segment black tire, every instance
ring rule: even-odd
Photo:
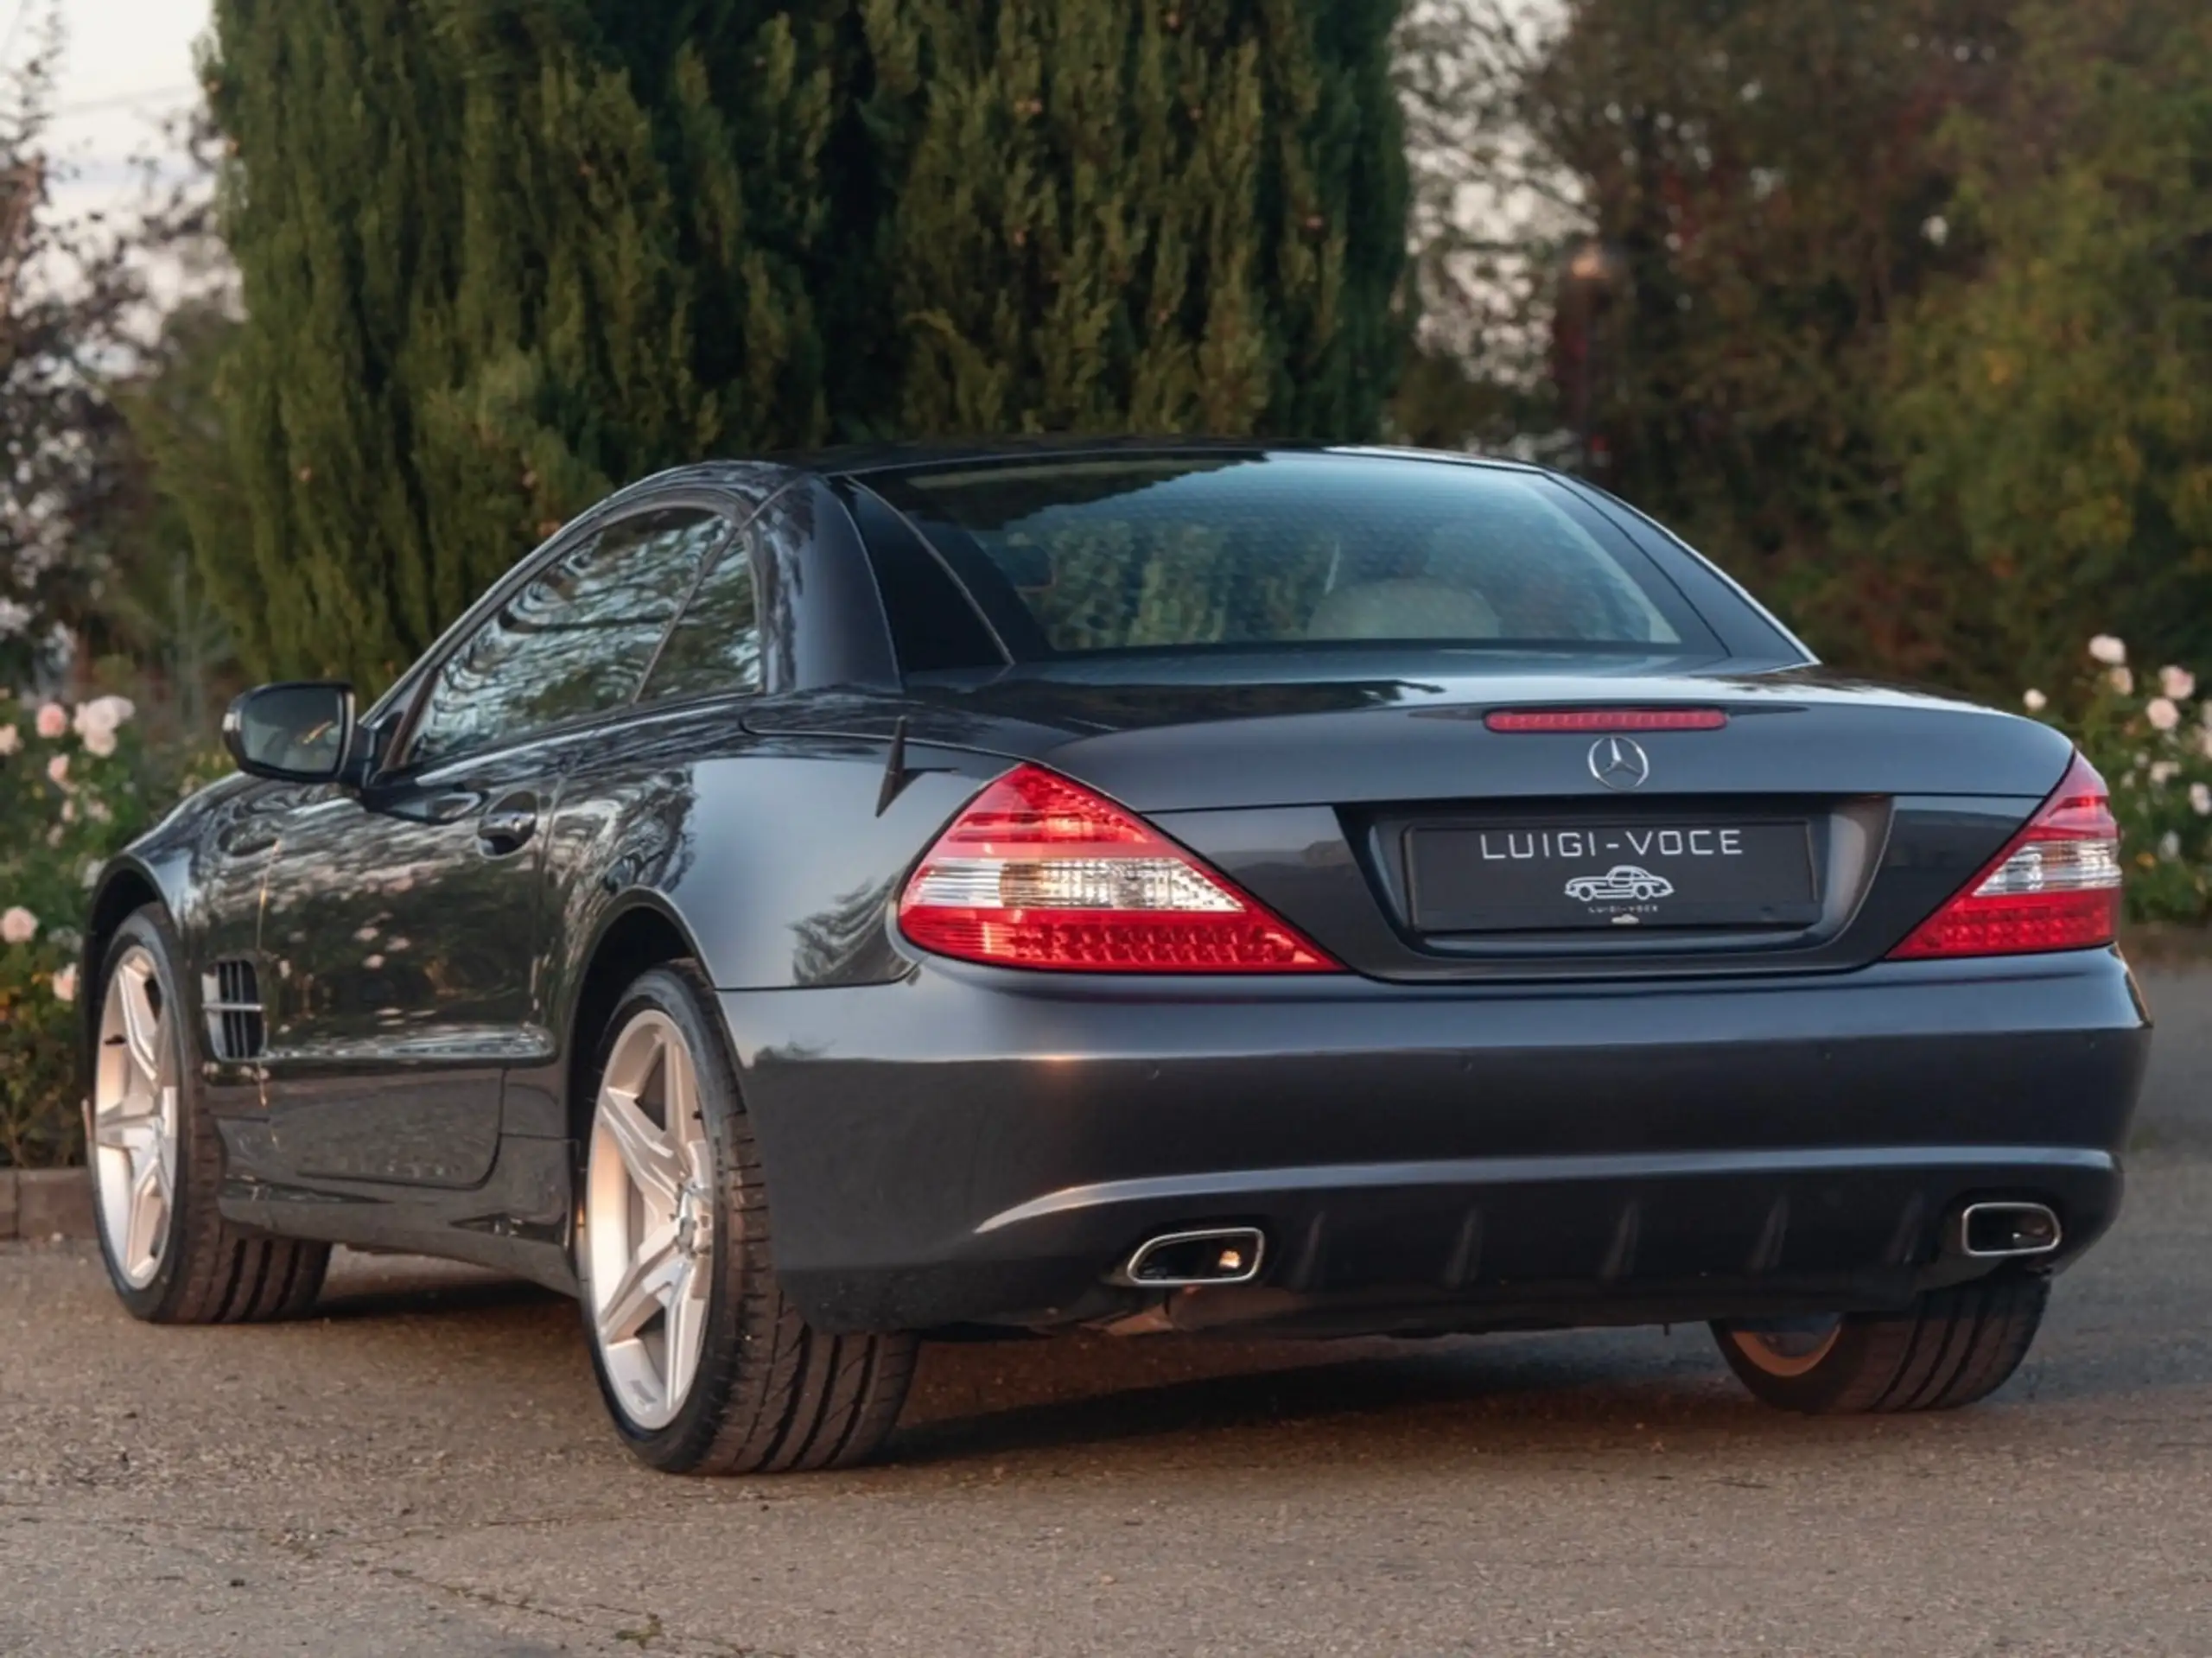
[[[2004,1385],[2023,1360],[2038,1331],[2049,1297],[2050,1280],[2040,1274],[2001,1271],[1981,1280],[1924,1293],[1907,1310],[1893,1313],[1851,1314],[1841,1318],[1827,1348],[1787,1366],[1773,1358],[1753,1331],[1720,1322],[1712,1326],[1721,1353],[1745,1388],[1764,1402],[1784,1409],[1815,1414],[1904,1412],[1955,1408],[1980,1401]]]
[[[587,1339],[597,1381],[617,1431],[639,1458],[662,1471],[695,1475],[731,1475],[842,1468],[870,1458],[889,1437],[906,1396],[919,1343],[912,1332],[826,1335],[810,1327],[782,1292],[775,1271],[768,1185],[710,988],[700,969],[687,961],[652,969],[632,984],[601,1038],[586,1098],[595,1111],[601,1077],[621,1033],[643,1013],[659,1013],[677,1026],[690,1050],[713,1170],[714,1222],[702,1352],[689,1394],[671,1420],[658,1429],[641,1428],[626,1409],[609,1376],[594,1319],[586,1233],[589,1204],[580,1202],[577,1253]],[[589,1137],[589,1115],[576,1157],[581,1192]]]
[[[175,1013],[165,1021],[177,1079],[177,1134],[173,1197],[159,1269],[143,1287],[133,1288],[115,1258],[105,1223],[98,1228],[102,1257],[120,1300],[136,1318],[156,1324],[184,1324],[264,1322],[297,1317],[313,1306],[323,1284],[331,1246],[278,1237],[226,1221],[217,1205],[223,1177],[223,1150],[219,1134],[209,1114],[188,1032],[188,1010],[196,1005],[181,994],[176,965],[182,955],[162,912],[149,905],[125,919],[109,944],[92,994],[94,1026],[118,965],[135,949],[150,956],[162,1007]],[[95,1211],[104,1206],[100,1182],[93,1178]]]

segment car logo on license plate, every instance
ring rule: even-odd
[[[1589,904],[1610,902],[1644,902],[1673,895],[1674,885],[1664,877],[1633,865],[1619,865],[1602,875],[1580,875],[1568,880],[1564,889],[1566,895]]]

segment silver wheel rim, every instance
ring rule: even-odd
[[[101,1017],[94,1083],[92,1124],[95,1187],[104,1237],[114,1267],[131,1289],[143,1289],[156,1277],[167,1250],[175,1203],[179,1100],[175,1034],[153,957],[144,948],[133,946],[118,962],[107,984]]]
[[[1785,1378],[1803,1375],[1816,1368],[1834,1348],[1842,1330],[1840,1316],[1830,1315],[1752,1328],[1739,1326],[1731,1329],[1730,1337],[1750,1361],[1765,1374]]]
[[[639,1428],[656,1431],[675,1420],[693,1386],[702,1350],[712,1274],[715,1214],[711,1158],[699,1104],[696,1066],[681,1032],[666,1014],[645,1011],[627,1023],[613,1046],[597,1096],[587,1168],[582,1266],[591,1328],[606,1375],[625,1415]]]

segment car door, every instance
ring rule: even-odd
[[[545,995],[551,1007],[572,1006],[587,952],[610,914],[627,902],[634,887],[667,891],[679,885],[696,853],[700,811],[695,781],[699,761],[754,746],[741,721],[743,702],[761,689],[763,667],[748,537],[721,524],[697,527],[706,565],[681,618],[662,645],[644,688],[625,718],[564,735],[563,791],[547,836]],[[567,1134],[570,1050],[563,1046],[553,1064],[511,1075],[505,1101],[507,1133],[550,1136]],[[574,1040],[588,1045],[599,1032],[579,1030]]]
[[[480,1183],[497,1157],[505,1073],[551,1055],[539,972],[543,844],[561,793],[564,734],[626,706],[697,572],[699,538],[681,532],[715,515],[686,508],[632,513],[573,537],[536,562],[480,626],[457,641],[429,675],[389,764],[358,793],[334,787],[294,814],[267,880],[262,947],[270,968],[267,1075],[272,1140],[288,1173],[305,1183],[370,1179],[458,1188]]]

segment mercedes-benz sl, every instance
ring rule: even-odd
[[[2063,734],[2021,716],[1835,675],[1712,563],[1605,492],[1532,467],[1409,453],[1192,442],[1030,445],[694,467],[625,489],[520,563],[365,709],[344,684],[276,684],[240,698],[226,727],[239,774],[196,796],[108,867],[93,897],[84,974],[88,1120],[106,1267],[131,1312],[165,1323],[281,1318],[313,1303],[333,1243],[453,1256],[575,1293],[613,1421],[649,1463],[693,1472],[818,1468],[868,1456],[893,1428],[921,1337],[953,1329],[1411,1335],[1699,1319],[1759,1399],[1808,1412],[1963,1405],[2000,1386],[2032,1341],[2053,1280],[2112,1223],[2148,1020],[2113,938],[2121,869],[2105,786]]]

